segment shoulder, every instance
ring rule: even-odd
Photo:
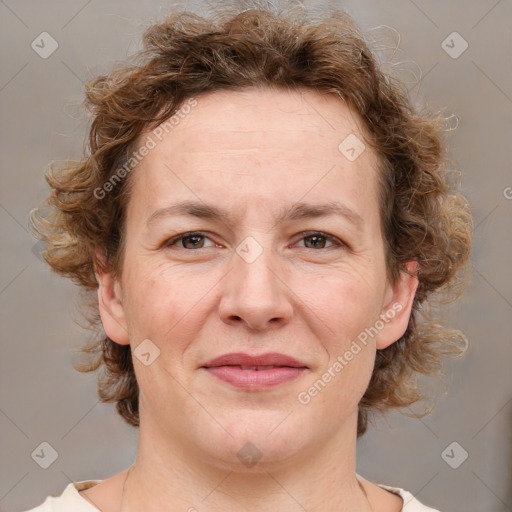
[[[398,495],[403,499],[403,505],[402,512],[440,512],[439,510],[429,507],[423,504],[419,501],[409,492],[403,489],[395,487],[388,486],[381,484],[376,484],[381,488]]]
[[[89,480],[71,483],[65,488],[61,495],[54,497],[49,495],[41,505],[23,512],[68,512],[72,509],[75,512],[101,512],[95,507],[79,494],[79,492],[90,488],[104,480]],[[402,498],[403,502],[402,512],[440,512],[439,510],[426,506],[419,501],[409,492],[403,489],[380,484],[373,484],[385,490]]]
[[[59,496],[48,496],[44,502],[38,506],[23,512],[69,512],[71,509],[74,512],[99,512],[99,510],[86,500],[79,494],[79,491],[87,489],[101,482],[103,480],[89,480],[87,481],[73,482],[68,485]]]
[[[375,503],[380,505],[383,510],[390,510],[404,512],[440,512],[440,511],[425,505],[417,499],[409,492],[401,488],[377,483],[367,479],[356,473],[357,478],[362,482],[367,490],[368,496]],[[401,498],[401,503],[396,501],[397,497]],[[393,501],[390,496],[394,497]]]

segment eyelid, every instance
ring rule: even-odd
[[[304,239],[310,236],[319,236],[324,238],[336,246],[341,247],[347,247],[347,245],[335,236],[321,231],[306,231],[298,234],[298,238],[295,243]],[[163,247],[172,246],[177,242],[185,238],[195,236],[200,236],[210,240],[216,245],[220,245],[209,237],[205,231],[190,231],[175,236],[165,241]],[[180,248],[192,252],[199,249],[190,249]],[[323,248],[318,249],[310,249],[318,252]],[[204,249],[208,247],[198,248],[200,249]],[[322,249],[328,249],[327,247]]]
[[[185,232],[170,238],[163,243],[163,247],[172,246],[177,242],[185,238],[195,236],[201,236],[210,240],[216,245],[220,245],[215,242],[203,231],[191,231],[189,232]],[[191,252],[193,250],[181,248]]]
[[[336,246],[343,247],[347,247],[347,245],[335,236],[321,231],[304,231],[297,236],[301,237],[296,241],[299,241],[310,236],[319,236],[325,238]]]

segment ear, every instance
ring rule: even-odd
[[[376,349],[384,349],[391,345],[402,337],[407,328],[418,283],[417,274],[418,264],[416,260],[412,260],[406,263],[407,272],[401,270],[398,282],[393,286],[389,286],[384,306],[380,314],[380,318],[384,326],[379,332],[376,339]]]
[[[122,345],[129,345],[129,339],[122,299],[121,288],[119,283],[112,272],[101,270],[107,268],[104,263],[100,265],[95,265],[95,274],[99,285],[98,290],[98,302],[100,315],[104,330],[108,337],[113,341]],[[104,261],[102,257],[97,254],[97,260]]]

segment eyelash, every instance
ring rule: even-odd
[[[324,238],[330,242],[335,246],[343,248],[347,246],[337,238],[329,234],[317,231],[309,231],[301,233],[301,238],[298,240],[303,240],[303,239],[316,236],[319,237]],[[193,232],[189,232],[178,235],[166,241],[164,245],[165,247],[169,247],[182,240],[186,238],[191,237],[198,236],[210,239],[204,232],[195,231]],[[195,251],[199,249],[189,249],[182,247],[179,248],[188,251]],[[332,247],[328,247],[326,248],[320,248],[323,249],[328,249]],[[320,249],[310,249],[317,251]]]

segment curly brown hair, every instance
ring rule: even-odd
[[[30,223],[37,237],[47,242],[43,258],[58,273],[74,280],[90,299],[88,320],[100,337],[78,350],[84,359],[73,364],[81,372],[104,370],[97,376],[100,401],[115,403],[118,412],[130,425],[139,426],[138,393],[130,346],[113,342],[103,333],[98,308],[95,266],[120,277],[124,247],[124,223],[131,173],[114,185],[105,198],[97,192],[113,177],[114,171],[123,168],[144,133],[170,118],[187,100],[207,92],[257,87],[294,89],[304,88],[337,95],[360,115],[366,132],[365,139],[379,157],[380,212],[385,244],[387,272],[391,283],[395,283],[408,260],[418,260],[418,286],[407,330],[400,340],[377,352],[373,374],[359,406],[358,437],[366,431],[370,412],[407,407],[422,398],[417,386],[417,374],[439,374],[443,356],[458,356],[464,352],[465,337],[458,331],[448,329],[435,322],[429,306],[454,300],[464,287],[471,242],[472,220],[466,200],[450,184],[442,142],[443,116],[415,111],[403,84],[380,68],[362,33],[347,13],[336,10],[318,18],[299,8],[272,9],[259,7],[251,9],[225,8],[205,17],[189,12],[175,12],[145,32],[143,50],[105,76],[98,77],[86,84],[86,105],[92,114],[88,148],[82,161],[51,169],[45,177],[52,190],[48,198],[31,216]],[[98,248],[104,256],[103,262],[94,257]]]

